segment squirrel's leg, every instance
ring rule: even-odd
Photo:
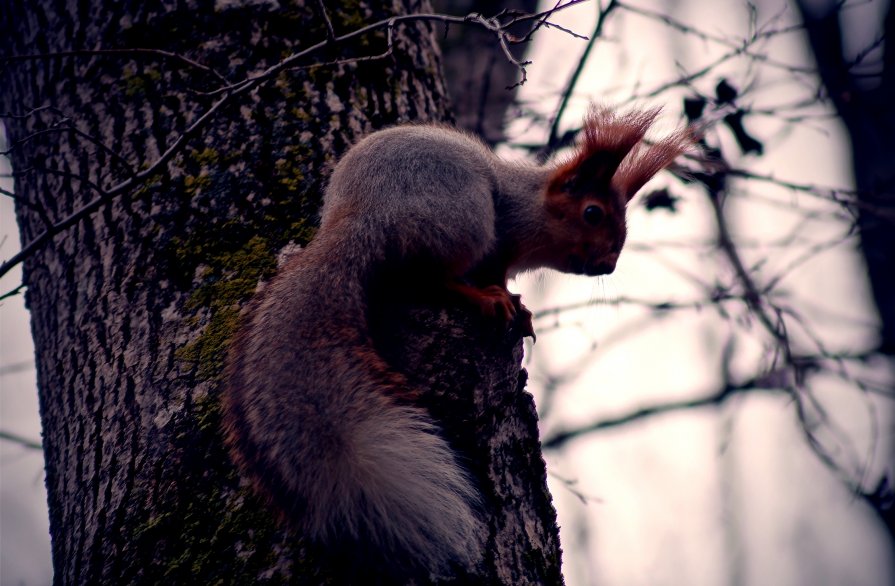
[[[465,300],[477,307],[482,314],[488,317],[498,317],[509,323],[515,321],[522,331],[523,335],[535,338],[532,322],[532,314],[521,302],[521,295],[512,294],[502,285],[491,285],[483,287],[476,287],[456,280],[448,281],[447,287],[450,291],[461,296]]]

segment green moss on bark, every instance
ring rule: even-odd
[[[284,574],[268,571],[277,565],[273,557],[284,536],[271,514],[247,487],[239,486],[239,479],[225,452],[219,437],[220,421],[220,405],[216,398],[206,396],[196,401],[191,410],[196,426],[186,426],[176,439],[172,458],[181,458],[185,469],[202,472],[183,476],[175,487],[154,497],[167,501],[161,515],[150,515],[144,523],[133,527],[132,539],[140,551],[154,551],[167,548],[166,555],[154,555],[151,562],[146,564],[140,579],[143,583],[192,583],[192,577],[202,576],[205,584],[235,585],[265,583],[283,583],[292,569],[289,565],[280,568]],[[258,580],[264,570],[268,570],[267,580]],[[204,455],[203,462],[192,461],[200,454]]]

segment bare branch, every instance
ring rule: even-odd
[[[575,0],[564,5],[562,4],[562,0],[558,0],[553,8],[534,15],[521,15],[507,23],[509,27],[530,19],[538,18],[537,24],[531,28],[525,36],[513,40],[511,44],[525,43],[530,41],[534,34],[542,27],[549,28],[555,28],[573,37],[588,41],[588,37],[578,34],[571,30],[551,22],[548,20],[560,7],[564,8],[584,0]],[[508,13],[508,11],[503,12]]]
[[[700,29],[682,22],[667,14],[619,1],[619,8],[646,18],[660,22],[672,29],[687,35],[691,36],[729,48],[739,50],[741,54],[752,59],[793,74],[798,73],[815,76],[816,72],[814,68],[795,65],[774,60],[768,53],[749,50],[751,46],[760,37],[755,37],[747,39],[729,39],[719,35],[706,32]],[[795,25],[776,30],[769,33],[775,35],[799,31],[803,29],[803,25]],[[771,18],[766,22],[772,23],[778,20],[782,14],[782,12]]]
[[[779,317],[775,319],[770,316],[764,305],[762,293],[767,290],[762,290],[756,285],[742,260],[731,235],[723,209],[723,201],[726,182],[722,174],[713,180],[706,182],[706,193],[711,206],[718,231],[718,246],[727,258],[744,290],[744,300],[766,330],[775,339],[779,349],[784,352],[787,363],[791,363],[792,354],[784,323]]]
[[[586,505],[591,502],[601,503],[604,499],[583,493],[577,485],[579,481],[576,479],[572,479],[564,477],[552,471],[548,470],[548,475],[552,477],[562,484],[569,492],[579,499],[581,503]]]
[[[74,124],[72,118],[53,106],[44,106],[36,108],[32,108],[23,114],[0,113],[0,119],[13,119],[20,120],[30,118],[43,111],[50,111],[60,115],[61,119],[56,121],[48,128],[33,132],[17,140],[14,144],[4,151],[0,151],[0,156],[8,156],[15,150],[30,141],[44,134],[70,132],[86,140],[107,154],[129,174],[134,173],[131,163],[120,154],[97,138],[77,128]]]
[[[163,57],[210,74],[223,84],[231,84],[230,80],[212,68],[184,56],[180,54],[158,49],[142,48],[134,48],[130,49],[108,49],[64,51],[41,54],[35,54],[4,56],[0,56],[0,63],[9,63],[25,61],[54,59],[70,57],[120,56],[126,57],[145,56],[145,55]]]
[[[44,206],[37,202],[31,202],[23,198],[19,197],[14,193],[3,188],[0,188],[0,194],[7,196],[14,200],[31,209],[35,210],[47,230],[52,227],[53,223],[48,214]],[[1,300],[4,297],[0,297]]]
[[[328,12],[325,5],[323,0],[317,0],[317,4],[321,17],[324,21],[327,33],[327,37],[330,42],[335,42],[336,37],[332,23],[329,17]]]
[[[618,5],[617,0],[609,0],[608,4],[600,11],[594,30],[586,46],[577,62],[576,67],[566,84],[559,102],[550,122],[550,127],[546,143],[539,153],[539,158],[544,159],[551,153],[555,151],[560,142],[560,138],[558,134],[558,128],[572,94],[577,86],[578,81],[596,41],[602,36],[604,26],[609,16]]]
[[[0,430],[0,440],[8,441],[29,449],[42,450],[43,446],[40,442],[23,437],[13,433]]]
[[[725,386],[713,394],[696,398],[662,403],[640,408],[628,413],[613,418],[603,419],[581,427],[553,432],[545,436],[542,442],[543,448],[549,450],[557,449],[569,441],[589,434],[645,420],[661,415],[682,411],[707,407],[718,407],[734,396],[745,393],[785,393],[780,389],[755,386],[759,379],[754,379],[742,384]]]
[[[3,376],[20,372],[28,371],[33,369],[35,365],[34,360],[27,360],[19,362],[11,363],[0,366],[0,376]]]
[[[26,112],[22,114],[4,113],[0,112],[0,119],[5,119],[24,120],[37,114],[44,111],[50,111],[58,114],[64,117],[63,113],[55,107],[50,105],[45,105],[43,106],[31,108]]]
[[[26,286],[23,282],[11,290],[7,292],[0,295],[0,301],[13,297],[21,293],[21,292]]]

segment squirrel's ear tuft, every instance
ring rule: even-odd
[[[613,177],[624,160],[643,138],[648,129],[660,112],[659,108],[648,110],[637,110],[620,114],[608,107],[594,104],[590,107],[579,136],[579,142],[572,158],[557,170],[555,177],[564,179],[560,182],[568,188],[590,191],[605,191],[613,186]]]
[[[656,173],[667,166],[693,143],[692,131],[687,128],[651,145],[645,145],[642,139],[661,111],[657,108],[618,113],[605,106],[592,105],[584,122],[577,148],[571,159],[560,165],[553,174],[549,190],[553,192],[565,192],[571,195],[615,190],[628,200]]]
[[[610,153],[618,157],[619,163],[642,139],[662,109],[656,108],[645,110],[635,110],[624,113],[617,113],[608,107],[599,105],[591,105],[582,129],[583,137],[581,144],[581,155],[587,157],[599,152]]]
[[[695,144],[695,137],[691,128],[683,128],[668,136],[651,144],[639,143],[622,162],[612,179],[611,184],[614,189],[625,197],[626,201],[632,199],[639,189],[657,173],[670,165],[677,157],[685,152]]]

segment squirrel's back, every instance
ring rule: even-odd
[[[409,259],[426,260],[433,264],[463,265],[455,275],[479,261],[494,246],[496,221],[492,194],[498,189],[495,167],[499,162],[494,154],[475,137],[445,126],[427,125],[405,125],[382,130],[365,137],[348,151],[334,169],[325,195],[320,229],[352,233],[371,260],[393,260],[401,264]]]

